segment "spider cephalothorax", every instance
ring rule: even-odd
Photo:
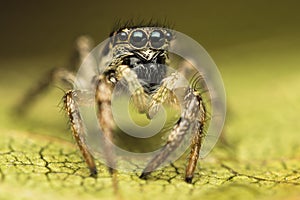
[[[154,91],[161,82],[163,78],[165,78],[167,69],[166,68],[166,62],[168,62],[168,50],[170,42],[173,38],[172,32],[167,29],[156,27],[140,27],[136,28],[124,28],[114,32],[111,37],[111,40],[108,47],[113,55],[109,68],[113,69],[119,65],[126,65],[136,73],[140,82],[144,88],[146,93],[148,94]]]
[[[176,88],[176,83],[183,75],[179,73],[187,70],[184,67],[185,62],[179,62],[176,70],[170,71],[170,45],[176,36],[171,30],[162,27],[148,26],[143,26],[125,27],[117,30],[112,33],[110,39],[102,53],[110,58],[101,71],[92,78],[95,80],[88,80],[95,85],[91,88],[95,89],[95,102],[97,106],[98,120],[102,133],[107,140],[111,140],[116,130],[116,126],[111,108],[114,89],[120,82],[124,89],[130,92],[133,104],[139,113],[145,114],[150,119],[157,114],[163,104],[179,104],[174,95]],[[186,77],[190,83],[184,90],[181,105],[181,113],[179,118],[175,123],[169,134],[166,144],[162,147],[160,152],[153,157],[146,166],[141,175],[141,178],[145,178],[152,171],[158,168],[181,144],[188,132],[191,133],[189,140],[191,149],[188,164],[186,170],[185,180],[188,182],[192,181],[205,131],[205,127],[209,120],[205,103],[203,101],[202,93],[197,89],[197,85],[200,75],[194,77]],[[88,166],[92,175],[96,175],[97,171],[94,159],[89,149],[85,138],[86,130],[79,107],[79,102],[83,101],[86,91],[76,89],[68,91],[64,96],[64,105],[70,120],[73,135]],[[75,75],[65,70],[58,69],[51,71],[51,76],[45,82],[30,93],[23,102],[23,104],[28,104],[29,100],[38,93],[48,86],[50,82],[58,79],[70,82],[73,85],[75,81]],[[114,153],[109,143],[104,143],[103,147],[105,154],[104,156],[112,174],[115,166]]]

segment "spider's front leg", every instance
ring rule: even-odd
[[[78,103],[80,103],[80,101],[84,101],[85,103],[91,99],[89,98],[90,94],[86,92],[73,90],[69,90],[64,96],[63,99],[65,108],[67,112],[69,118],[73,136],[83,156],[83,157],[89,168],[91,175],[95,177],[97,175],[97,171],[93,156],[91,154],[88,149],[85,139],[86,129],[79,111],[79,107]]]
[[[116,76],[118,80],[119,81],[123,79],[126,81],[127,85],[129,91],[132,96],[133,103],[136,107],[140,114],[141,113],[145,113],[147,110],[147,102],[148,98],[144,91],[144,90],[138,79],[138,78],[137,74],[126,65],[121,65],[117,67],[116,72]]]
[[[111,174],[113,173],[114,165],[115,165],[114,156],[112,150],[111,142],[113,137],[113,132],[115,128],[115,124],[113,120],[113,117],[111,107],[111,99],[115,82],[115,78],[114,80],[109,74],[107,75],[101,75],[97,84],[96,91],[96,97],[95,95],[96,102],[98,106],[98,118],[103,134],[103,136],[105,139],[102,147],[105,153],[104,155],[107,163],[106,163],[109,168],[109,170]]]
[[[204,105],[199,93],[192,88],[188,88],[184,100],[184,109],[182,113],[180,118],[174,127],[168,138],[167,142],[162,149],[148,164],[144,170],[140,177],[144,179],[153,171],[161,165],[171,153],[177,149],[189,131],[191,131],[192,135],[192,140],[190,157],[188,165],[186,171],[186,182],[191,183],[193,176],[194,171],[196,167],[202,140],[204,134],[203,129],[205,121],[206,115]]]
[[[186,168],[185,181],[188,183],[192,183],[192,181],[197,164],[202,143],[202,139],[203,139],[205,135],[204,132],[204,118],[201,124],[200,120],[196,122],[193,135],[192,136],[192,141],[190,154],[188,164]]]
[[[152,96],[150,104],[148,108],[147,115],[148,118],[151,119],[157,114],[162,105],[162,104],[167,103],[173,107],[174,108],[179,104],[178,100],[174,92],[174,90],[176,87],[176,85],[182,77],[182,75],[177,72],[173,72],[168,78],[163,79],[162,84],[153,96]]]
[[[113,169],[115,165],[114,156],[112,145],[113,133],[116,127],[113,117],[111,106],[113,91],[117,82],[121,81],[122,79],[125,80],[129,90],[131,92],[134,104],[137,108],[139,112],[145,112],[146,106],[147,98],[141,85],[138,80],[136,73],[130,69],[127,65],[121,65],[110,68],[99,76],[99,78],[96,89],[96,100],[98,107],[98,117],[99,123],[103,133],[103,135],[106,139],[104,143],[103,149],[105,153],[105,158],[108,166],[111,173],[113,173]]]

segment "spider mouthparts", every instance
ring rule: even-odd
[[[149,62],[156,58],[160,53],[160,51],[156,51],[149,49],[144,50],[134,51],[135,55],[139,57],[141,59],[147,62]]]

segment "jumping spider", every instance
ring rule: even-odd
[[[170,55],[168,51],[171,42],[175,37],[171,31],[165,28],[152,26],[141,26],[139,27],[127,27],[118,29],[111,34],[111,39],[107,46],[107,50],[102,52],[104,57],[109,51],[113,55],[111,60],[104,72],[94,77],[95,99],[98,111],[98,118],[103,134],[108,138],[112,138],[115,128],[111,107],[112,96],[113,90],[116,84],[121,81],[125,82],[128,90],[132,92],[132,100],[139,113],[144,113],[150,119],[157,113],[161,105],[165,103],[176,104],[176,100],[173,94],[175,88],[174,84],[178,78],[178,71],[168,75],[166,65],[170,64]],[[185,91],[181,114],[179,119],[173,127],[169,135],[166,143],[158,154],[152,158],[140,176],[145,179],[151,172],[158,168],[161,164],[181,143],[188,130],[192,132],[190,143],[191,148],[185,175],[185,181],[191,184],[196,166],[204,136],[205,128],[209,120],[209,116],[201,92],[196,88],[193,82]],[[68,90],[63,97],[64,106],[70,121],[72,132],[74,137],[92,176],[96,175],[97,171],[93,156],[89,150],[85,140],[83,136],[86,134],[78,106],[78,100],[85,95],[84,91],[74,90]],[[21,104],[20,108],[25,109],[30,104],[37,94],[45,90],[49,84],[55,81],[62,81],[72,86],[75,80],[75,75],[67,69],[53,69],[50,74],[25,97]],[[81,59],[86,56],[93,46],[88,37],[81,37],[77,42],[78,61],[73,62],[73,66],[79,65]],[[104,147],[107,151],[106,160],[112,167],[115,163],[109,144]],[[112,174],[114,170],[110,167],[109,170]],[[200,79],[194,79],[195,82]]]

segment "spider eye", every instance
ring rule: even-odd
[[[171,41],[173,38],[172,33],[168,31],[167,31],[166,35],[166,39],[169,41]]]
[[[163,46],[165,41],[164,35],[160,30],[156,30],[152,32],[150,36],[150,38],[151,44],[153,48],[159,48]]]
[[[127,40],[128,36],[126,32],[122,32],[118,33],[118,39],[121,41],[123,41]]]
[[[147,38],[146,34],[142,31],[141,30],[137,30],[133,32],[130,38],[130,43],[135,47],[140,48],[145,46],[147,42]]]

